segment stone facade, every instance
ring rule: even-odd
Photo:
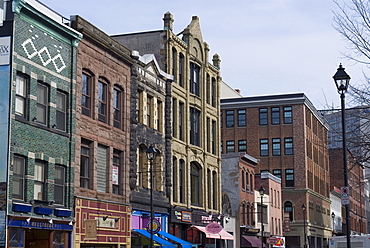
[[[135,62],[131,59],[129,50],[113,40],[103,32],[79,16],[71,16],[71,25],[74,29],[82,31],[83,37],[78,48],[77,56],[76,123],[75,141],[76,146],[75,159],[76,163],[74,173],[76,220],[75,233],[75,247],[79,247],[83,244],[97,245],[102,243],[109,242],[118,246],[130,246],[130,224],[131,208],[128,201],[130,195],[128,178],[129,172],[130,138],[130,104],[131,90],[130,86],[131,74],[131,65]]]
[[[44,246],[55,240],[59,240],[61,245],[69,246],[69,240],[72,234],[73,204],[74,159],[75,103],[75,64],[76,46],[81,38],[81,34],[65,25],[62,17],[50,10],[46,9],[39,3],[35,1],[13,1],[13,13],[8,8],[6,16],[11,18],[5,26],[12,25],[14,33],[10,33],[14,46],[12,50],[11,79],[11,87],[10,91],[11,101],[7,101],[3,94],[1,99],[3,110],[9,108],[11,114],[3,119],[5,124],[10,115],[9,142],[9,147],[2,147],[11,152],[5,157],[4,162],[8,164],[8,197],[7,206],[8,220],[7,225],[8,239],[4,242],[14,247]]]
[[[330,217],[329,180],[329,159],[327,147],[327,125],[311,103],[303,93],[227,99],[221,99],[222,119],[222,147],[223,153],[238,152],[244,151],[261,161],[255,171],[260,173],[267,171],[282,179],[282,203],[290,229],[285,231],[287,248],[296,243],[303,244],[303,213],[301,209],[302,204],[306,204],[308,217],[307,232],[309,244],[324,245],[331,234]],[[256,186],[256,191],[260,187]]]
[[[221,189],[220,184],[221,162],[218,146],[220,140],[219,119],[219,108],[220,58],[216,53],[213,57],[213,64],[208,63],[209,45],[203,41],[198,17],[194,16],[188,27],[183,30],[179,36],[173,32],[173,18],[170,12],[164,14],[164,30],[113,36],[113,38],[130,49],[138,51],[142,54],[152,54],[156,57],[159,67],[165,72],[174,76],[174,80],[171,86],[171,104],[167,106],[172,110],[171,123],[172,121],[171,163],[165,165],[171,168],[171,183],[170,202],[172,206],[169,232],[184,239],[188,238],[187,230],[192,224],[203,225],[201,216],[210,211],[219,214],[221,203],[220,195]],[[179,216],[177,212],[191,213],[191,221],[187,217],[186,221],[174,216]]]

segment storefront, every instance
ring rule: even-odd
[[[70,248],[71,246],[72,233],[73,227],[70,222],[60,221],[54,221],[51,219],[35,219],[30,217],[26,218],[18,217],[14,217],[10,216],[8,220],[8,240],[9,248],[13,247],[36,248],[46,248],[61,247]]]
[[[128,205],[109,202],[105,201],[76,198],[75,235],[75,248],[85,247],[86,248],[94,247],[115,248],[119,248],[128,246],[130,242],[130,236],[131,232],[130,228],[131,216],[131,207]]]

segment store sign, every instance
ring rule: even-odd
[[[186,222],[190,222],[192,221],[192,217],[191,212],[182,211],[182,221]]]
[[[219,223],[213,222],[215,223],[209,223],[205,228],[208,233],[217,234],[221,232],[223,228],[222,227]]]
[[[8,65],[10,62],[10,47],[11,37],[0,37],[0,65]]]

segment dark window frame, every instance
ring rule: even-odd
[[[272,155],[275,156],[281,156],[281,139],[279,138],[273,138],[272,141]]]
[[[82,110],[81,111],[82,115],[88,116],[91,117],[91,102],[92,82],[92,76],[89,75],[85,73],[82,73],[81,95],[81,106]]]
[[[226,110],[226,126],[227,128],[232,127],[234,127],[235,123],[234,112],[234,110]]]
[[[268,139],[260,139],[260,156],[269,156],[269,146],[268,148],[269,144]]]
[[[266,108],[260,108],[259,111],[259,125],[268,125],[268,109]]]
[[[238,127],[245,127],[246,125],[246,110],[244,109],[239,109],[238,111],[237,109]]]
[[[98,83],[98,119],[99,121],[104,123],[108,123],[108,83],[102,80],[99,80]]]
[[[287,107],[283,107],[284,123],[285,124],[292,124],[292,107],[290,106],[285,106]]]
[[[293,140],[294,139],[290,137],[288,138],[284,138],[284,154],[287,155],[293,155],[294,153]]]
[[[280,123],[280,107],[272,107],[271,110],[271,124],[274,125],[279,125]]]

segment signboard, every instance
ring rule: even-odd
[[[209,223],[205,228],[208,233],[216,234],[220,233],[223,228],[222,227],[219,223],[215,223],[216,222],[212,223]]]
[[[275,244],[279,241],[278,240],[276,237],[270,237],[267,239],[267,243],[275,245],[273,244]]]
[[[159,232],[161,227],[160,223],[157,219],[153,219],[149,221],[147,225],[147,228],[146,228],[149,233],[157,234]]]
[[[85,239],[96,239],[97,237],[97,220],[85,220]]]
[[[192,220],[191,212],[182,211],[182,221],[187,222],[191,222]]]
[[[274,248],[285,248],[285,237],[274,237],[277,239],[277,242],[271,246]]]
[[[341,187],[341,204],[344,205],[349,205],[350,203],[349,188],[350,187],[345,186],[347,187]]]
[[[0,37],[0,65],[9,65],[10,61],[10,44],[11,38],[9,37]]]
[[[284,227],[284,232],[290,232],[290,213],[289,211],[285,211],[284,214],[284,224],[283,229]]]

